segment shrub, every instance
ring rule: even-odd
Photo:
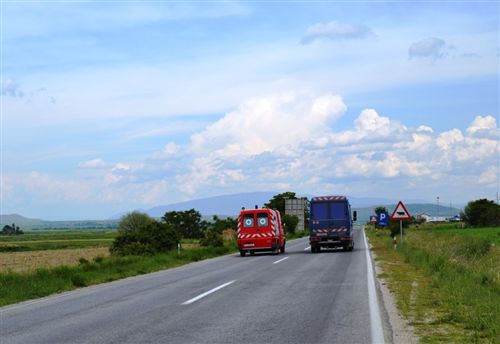
[[[176,247],[179,238],[177,233],[169,224],[156,221],[145,214],[141,214],[140,221],[134,222],[134,226],[129,226],[130,222],[130,215],[137,219],[137,214],[128,214],[120,223],[118,233],[110,248],[111,253],[117,255],[149,255],[170,250]],[[127,226],[122,226],[122,222],[126,222]]]
[[[79,274],[76,274],[72,276],[71,279],[72,284],[76,287],[83,287],[87,286],[87,284],[84,277],[83,276]]]
[[[222,247],[224,244],[222,236],[215,228],[211,228],[211,229],[205,231],[204,236],[200,241],[200,246]]]
[[[96,256],[93,260],[94,262],[99,264],[103,262],[104,261],[104,257],[100,255]]]
[[[79,259],[79,264],[81,265],[88,264],[89,262],[86,258],[82,257],[80,258]]]

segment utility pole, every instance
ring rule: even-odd
[[[439,217],[439,196],[437,196],[437,217]]]

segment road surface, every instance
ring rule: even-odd
[[[355,230],[355,249],[351,252],[331,250],[312,255],[306,238],[288,242],[285,254],[276,255],[264,254],[242,257],[235,254],[195,263],[178,268],[126,279],[10,306],[0,308],[0,343],[183,343],[379,343],[390,337],[391,330],[382,316],[383,308],[377,298],[362,229]]]

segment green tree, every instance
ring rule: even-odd
[[[462,219],[467,225],[477,227],[500,226],[500,206],[494,202],[486,199],[480,199],[475,201],[470,201],[464,209],[464,211],[460,214]]]
[[[214,215],[212,221],[213,222],[209,224],[209,226],[214,228],[214,229],[217,233],[222,234],[224,230],[231,229],[237,230],[237,220],[230,217],[224,218],[226,219],[221,219],[216,215]]]
[[[174,249],[179,241],[178,233],[169,225],[165,223],[159,222],[150,217],[146,214],[138,212],[134,212],[126,215],[121,219],[118,228],[118,234],[110,248],[110,253],[118,255],[145,255],[159,253]]]
[[[285,199],[297,199],[296,194],[295,192],[286,192],[273,196],[271,200],[269,200],[269,202],[264,204],[265,208],[276,209],[280,212],[282,218],[285,213]]]
[[[18,227],[20,226],[16,226],[15,223],[12,223],[12,225],[5,225],[0,233],[2,235],[20,235],[25,233]]]
[[[375,214],[379,215],[378,214],[383,212],[387,212],[387,208],[382,206],[379,206],[375,208]]]
[[[207,222],[201,220],[201,214],[194,209],[191,209],[186,211],[176,211],[166,212],[162,219],[165,223],[171,226],[178,231],[183,238],[198,239],[202,238],[203,234],[203,230],[207,228]]]
[[[154,222],[155,220],[147,214],[142,212],[136,211],[127,214],[120,219],[118,226],[118,231],[132,231],[130,232],[138,231],[150,224]]]
[[[285,226],[287,233],[293,234],[294,233],[295,233],[299,220],[298,216],[285,214],[282,217],[282,221]]]

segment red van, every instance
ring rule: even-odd
[[[256,252],[270,251],[274,254],[284,253],[285,249],[286,239],[282,224],[280,214],[278,210],[262,208],[260,209],[256,207],[256,209],[246,210],[243,208],[238,217],[238,223],[237,242],[241,256],[245,256],[248,251],[252,255]]]

